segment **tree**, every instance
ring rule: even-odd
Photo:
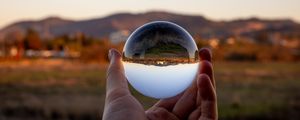
[[[27,33],[24,40],[24,46],[25,50],[30,49],[36,50],[40,50],[42,47],[41,41],[40,37],[38,33],[32,29],[28,29],[27,32]]]
[[[261,31],[255,35],[254,39],[256,39],[258,43],[258,44],[271,45],[272,44],[270,40],[269,41],[269,36],[268,32],[264,31]]]

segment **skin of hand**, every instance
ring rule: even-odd
[[[215,85],[213,73],[213,68],[211,62],[211,53],[209,49],[204,48],[199,51],[200,61],[199,71],[197,76],[192,85],[186,90],[182,93],[174,97],[160,100],[154,105],[152,107],[145,111],[143,107],[134,96],[132,96],[128,88],[128,84],[125,75],[123,65],[121,59],[121,55],[116,49],[111,49],[109,52],[110,65],[107,71],[106,91],[105,108],[104,106],[103,120],[166,120],[182,120],[186,119],[191,120],[214,120],[218,119],[217,110],[217,101]]]

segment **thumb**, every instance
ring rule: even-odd
[[[125,76],[124,71],[123,65],[121,59],[121,54],[115,49],[111,49],[109,52],[109,54],[110,64],[108,68],[107,73],[106,89],[107,97],[109,100],[109,101],[117,98],[124,95],[128,95],[129,93],[127,81]]]

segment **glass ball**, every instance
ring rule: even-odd
[[[184,29],[178,25],[170,22],[164,21],[154,21],[156,22],[151,22],[144,25],[135,30],[129,37],[125,44],[123,51],[122,58],[126,76],[130,84],[138,91],[144,95],[150,97],[159,99],[163,98],[167,98],[175,96],[182,92],[191,85],[197,74],[199,64],[198,49],[193,39],[189,33]]]

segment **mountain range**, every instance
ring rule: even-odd
[[[156,11],[141,13],[136,14],[128,13],[121,13],[115,14],[101,18],[92,19],[79,21],[69,20],[57,17],[50,17],[45,19],[34,21],[22,21],[13,23],[5,27],[0,30],[0,39],[3,39],[12,34],[16,33],[20,33],[24,35],[28,29],[33,29],[39,33],[42,38],[52,38],[56,36],[65,35],[73,35],[79,32],[89,36],[99,38],[108,37],[111,33],[116,32],[121,30],[125,30],[132,31],[138,27],[148,22],[153,21],[170,21],[175,23],[183,27],[194,36],[200,36],[205,38],[214,37],[227,37],[235,35],[241,35],[248,36],[256,33],[262,31],[276,32],[287,33],[300,33],[300,24],[288,19],[268,20],[256,18],[240,19],[229,21],[218,21],[210,20],[202,16],[198,15],[189,15],[166,12]]]

